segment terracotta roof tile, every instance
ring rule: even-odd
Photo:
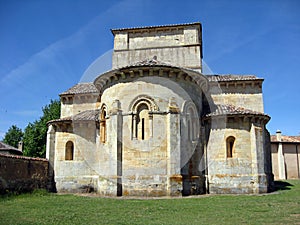
[[[223,105],[219,104],[218,106],[217,104],[215,110],[205,116],[209,117],[211,116],[228,115],[258,115],[269,116],[263,113],[255,111],[241,107],[237,107],[232,105]]]
[[[193,22],[195,23],[190,23],[174,24],[165,25],[149,26],[137,27],[127,28],[123,28],[111,29],[111,31],[114,35],[116,31],[121,31],[132,30],[145,29],[162,28],[173,27],[184,26],[197,25],[201,25],[201,23],[199,22]]]
[[[129,66],[129,67],[134,66],[151,66],[158,65],[171,66],[173,65],[169,65],[160,61],[158,61],[156,57],[151,58],[153,59],[148,59],[134,63]]]
[[[218,82],[235,81],[240,81],[263,80],[262,78],[259,78],[253,75],[206,75],[206,76],[210,82]]]
[[[66,91],[60,94],[61,95],[65,95],[78,94],[93,93],[97,93],[98,91],[94,84],[92,83],[79,83],[70,88]]]
[[[209,82],[226,82],[235,81],[260,80],[264,80],[261,78],[257,78],[256,76],[252,75],[203,75],[208,78]],[[98,91],[96,87],[93,83],[79,83],[59,95],[66,95],[83,94],[88,93],[98,93]],[[167,64],[157,60],[154,57],[153,59],[149,59],[138,62],[135,63],[121,68],[119,69],[126,69],[131,67],[148,66],[154,66],[171,67],[181,69],[190,70],[187,68],[183,68]],[[191,70],[195,73],[197,71]]]
[[[3,157],[12,158],[23,159],[28,160],[39,161],[43,161],[47,162],[48,160],[44,158],[38,158],[23,156],[17,155],[13,155],[1,154],[0,152],[0,156]]]
[[[292,143],[300,143],[300,136],[290,136],[282,135],[281,138],[281,142]],[[276,135],[271,135],[271,142],[278,142],[277,137]]]
[[[70,116],[62,118],[49,121],[48,124],[59,122],[70,121],[99,121],[99,114],[100,110],[88,110],[81,112],[73,116]]]

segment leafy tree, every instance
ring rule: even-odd
[[[58,100],[51,100],[50,104],[45,106],[46,107],[42,108],[43,114],[41,118],[40,116],[40,119],[28,124],[26,128],[25,128],[23,141],[24,145],[24,155],[34,157],[40,157],[44,158],[46,154],[46,143],[47,131],[48,127],[47,126],[47,122],[51,120],[60,118],[60,101]]]
[[[23,136],[23,134],[22,129],[18,128],[16,125],[12,125],[8,130],[5,135],[3,141],[5,143],[16,148],[18,148],[18,143],[22,140]]]

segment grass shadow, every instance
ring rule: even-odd
[[[274,181],[274,183],[273,192],[281,190],[290,190],[293,185],[285,181]]]

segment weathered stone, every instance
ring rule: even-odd
[[[49,123],[47,156],[54,169],[57,190],[61,192],[85,192],[94,191],[105,196],[172,196],[211,193],[265,193],[270,183],[269,157],[266,150],[269,144],[265,125],[270,118],[263,113],[262,79],[252,76],[206,76],[200,73],[202,68],[202,52],[201,25],[197,23],[189,24],[112,30],[114,37],[113,69],[97,77],[93,83],[76,85],[61,95],[62,103],[62,118]],[[231,104],[220,108],[220,104]]]

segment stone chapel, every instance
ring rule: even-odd
[[[252,75],[204,75],[202,61],[202,28],[200,23],[115,29],[111,30],[114,37],[114,47],[111,70],[98,75],[92,83],[79,83],[60,94],[61,106],[61,118],[48,122],[47,145],[47,157],[53,170],[57,192],[77,192],[92,191],[104,196],[183,196],[210,193],[267,193],[273,180],[271,165],[270,137],[266,125],[271,118],[264,113],[262,87],[263,79]]]

